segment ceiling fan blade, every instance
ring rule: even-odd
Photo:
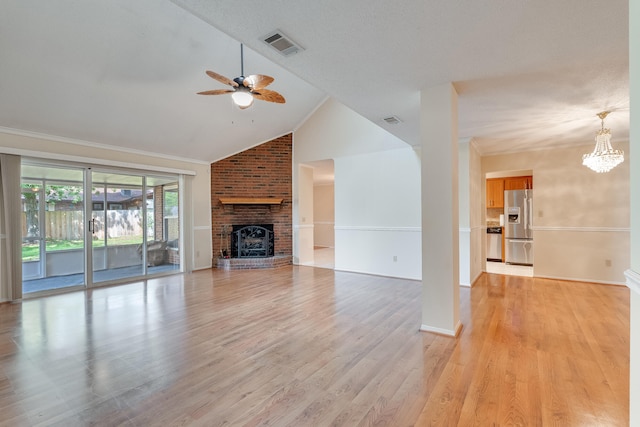
[[[208,70],[207,69],[206,74],[212,78],[224,84],[230,85],[230,86],[234,87],[238,87],[238,83],[237,83],[230,79],[214,72]]]
[[[264,89],[257,91],[251,91],[252,96],[256,99],[262,100],[270,102],[281,103],[286,103],[285,99],[282,95],[275,91]]]
[[[244,79],[243,85],[252,89],[257,90],[261,89],[267,86],[273,82],[275,78],[265,75],[250,75]]]
[[[234,90],[224,89],[218,89],[216,90],[211,90],[199,92],[196,94],[205,95],[218,95],[236,92]]]

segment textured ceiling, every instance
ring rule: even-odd
[[[628,0],[595,1],[591,0],[535,1],[492,0],[482,1],[407,0],[400,3],[378,0],[273,1],[208,0],[74,1],[4,0],[0,21],[0,126],[201,160],[213,161],[297,128],[328,94],[411,145],[419,145],[419,110],[421,89],[452,81],[459,95],[459,137],[476,141],[481,151],[486,154],[590,143],[599,124],[596,112],[613,109],[606,123],[613,131],[613,142],[628,140],[629,119],[628,78]],[[232,78],[239,74],[239,42],[245,43],[245,72],[272,75],[277,80],[270,86],[288,98],[285,106],[260,102],[244,112],[233,107],[229,98],[196,96],[194,92],[224,87],[203,74],[207,68]],[[295,55],[285,58],[262,42],[261,37],[278,28],[306,49]],[[388,126],[381,119],[394,114],[404,122]]]
[[[277,79],[269,88],[281,92],[288,101],[284,105],[256,101],[253,107],[242,111],[233,106],[229,96],[199,96],[196,92],[212,89],[225,89],[224,85],[208,77],[204,71],[210,69],[233,79],[240,74],[240,43],[170,2],[157,0],[96,0],[70,1],[3,0],[0,15],[0,126],[91,142],[204,161],[216,160],[291,131],[327,96],[323,92],[247,48],[244,52],[245,74],[267,74]]]

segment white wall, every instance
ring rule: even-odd
[[[185,231],[184,241],[187,246],[184,251],[192,255],[186,260],[185,271],[210,268],[212,260],[211,251],[210,180],[210,167],[208,163],[158,156],[153,154],[130,150],[117,150],[100,145],[29,133],[18,134],[0,131],[0,152],[50,159],[72,161],[84,164],[90,163],[102,165],[116,166],[159,171],[182,171],[195,175],[187,177],[191,193],[184,199],[190,201],[184,210],[185,224],[192,224]]]
[[[459,160],[459,166],[458,170],[459,174],[458,181],[459,203],[459,276],[460,285],[467,286],[471,286],[471,233],[470,220],[471,216],[470,205],[470,150],[469,141],[464,141],[459,144],[458,158]]]
[[[335,183],[335,269],[418,279],[421,275],[420,210],[420,164],[419,155],[405,143],[333,99],[329,99],[294,133],[294,219],[300,216],[295,214],[299,207],[297,201],[300,196],[298,164],[334,158]]]
[[[459,193],[460,197],[459,210],[460,244],[460,285],[471,286],[477,279],[483,271],[483,263],[486,238],[486,234],[481,215],[484,197],[482,191],[482,185],[483,177],[481,171],[481,158],[473,141],[468,142],[462,141],[459,147]]]
[[[334,231],[335,219],[335,205],[334,186],[331,182],[330,184],[318,184],[314,185],[313,190],[314,204],[313,202],[314,214],[314,246],[335,247]]]
[[[417,153],[410,148],[337,158],[335,158],[335,269],[415,279],[420,279],[421,275],[420,159]]]
[[[407,144],[351,110],[334,99],[328,98],[294,134],[294,163],[305,163],[333,158],[401,148],[407,148]]]
[[[630,260],[629,249],[629,159],[607,174],[598,174],[581,165],[582,154],[593,151],[591,144],[583,146],[486,157],[482,158],[482,174],[507,170],[533,169],[534,189],[534,212],[533,217],[534,239],[534,276],[617,284],[625,283],[624,271],[629,267]],[[615,147],[629,152],[629,143],[615,142]],[[482,195],[486,191],[483,182]]]
[[[640,0],[631,0],[629,4],[629,11],[630,23],[629,27],[630,63],[630,100],[631,128],[630,132],[632,149],[631,157],[624,162],[631,162],[631,207],[630,211],[631,223],[631,236],[630,253],[631,263],[627,283],[631,289],[630,296],[631,303],[630,342],[630,426],[636,426],[640,425],[640,376],[640,157],[634,154],[640,149]]]
[[[313,168],[305,165],[298,165],[299,192],[297,198],[297,218],[295,217],[296,224],[294,227],[294,257],[293,262],[296,264],[312,264],[314,261],[313,247],[314,247],[314,222],[313,177]]]

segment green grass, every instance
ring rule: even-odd
[[[82,240],[60,240],[46,239],[46,251],[48,252],[77,249],[82,249],[84,245]],[[39,244],[35,243],[36,244],[22,244],[22,261],[33,261],[39,259]],[[129,237],[111,238],[108,239],[108,245],[110,246],[134,244],[142,244],[142,237],[128,236]],[[93,240],[93,247],[95,248],[104,246],[104,240]]]

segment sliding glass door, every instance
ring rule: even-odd
[[[143,261],[145,241],[144,228],[144,207],[143,176],[137,175],[94,171],[91,175],[91,220],[89,226],[92,243],[92,282],[97,283],[141,276],[145,274]]]
[[[22,224],[23,294],[74,286],[80,287],[113,283],[181,270],[180,257],[179,179],[177,175],[152,175],[116,170],[49,165],[26,160],[22,166]]]
[[[22,209],[23,213],[22,244],[23,293],[28,293],[83,285],[85,281],[84,224],[83,170],[76,168],[52,167],[29,165],[22,165]]]

